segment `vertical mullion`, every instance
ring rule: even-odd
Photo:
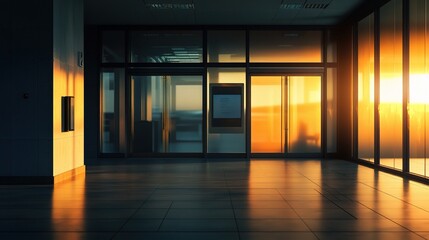
[[[380,165],[380,117],[379,113],[380,101],[380,10],[381,9],[377,8],[374,13],[374,96],[374,154],[374,165]]]
[[[409,24],[409,1],[403,0],[403,10],[402,14],[403,20],[402,32],[403,38],[403,106],[402,110],[403,112],[403,164],[402,168],[404,173],[409,173],[410,169],[410,161],[409,163],[410,158],[409,139],[409,118],[408,114],[409,98],[409,43],[410,39],[409,35],[410,31]]]
[[[354,91],[353,98],[353,114],[352,118],[353,130],[353,141],[353,159],[359,159],[358,149],[359,145],[359,138],[358,109],[358,97],[359,93],[358,82],[358,78],[359,64],[358,66],[359,57],[358,50],[359,52],[358,37],[359,39],[358,23],[357,23],[353,25],[353,69],[353,87]]]

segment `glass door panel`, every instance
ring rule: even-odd
[[[288,153],[321,153],[321,76],[288,76],[288,97],[289,95],[288,106]]]
[[[131,148],[131,153],[198,153],[202,152],[202,76],[133,76],[131,80],[131,135],[132,139]]]
[[[251,153],[321,153],[321,76],[251,76]]]
[[[284,77],[280,76],[252,76],[251,81],[251,124],[251,153],[284,153],[284,97],[283,95]]]

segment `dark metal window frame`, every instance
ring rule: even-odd
[[[322,98],[321,133],[321,153],[316,156],[303,154],[294,155],[293,157],[320,157],[335,156],[335,153],[327,154],[326,150],[327,126],[326,104],[327,88],[327,68],[337,68],[337,63],[328,63],[327,54],[328,34],[326,33],[334,28],[326,27],[304,26],[101,26],[98,28],[99,44],[99,73],[103,69],[109,68],[111,69],[120,68],[125,70],[126,93],[125,106],[126,119],[125,124],[127,140],[125,153],[111,154],[105,154],[101,152],[101,146],[100,131],[98,135],[99,141],[98,156],[103,157],[115,156],[131,157],[129,148],[130,138],[129,134],[130,132],[129,120],[130,110],[130,99],[126,96],[129,92],[129,81],[132,75],[141,74],[141,75],[160,74],[182,75],[188,73],[196,74],[199,72],[203,78],[203,149],[201,154],[189,153],[166,153],[152,154],[148,157],[234,157],[247,158],[251,157],[250,148],[250,142],[251,136],[250,131],[251,127],[249,110],[245,111],[245,130],[246,136],[245,143],[245,153],[239,153],[235,154],[227,153],[207,153],[207,128],[207,72],[208,68],[242,68],[246,69],[246,85],[245,89],[246,93],[246,110],[251,108],[250,95],[250,77],[257,72],[308,74],[314,75],[315,71],[310,69],[317,68],[316,72],[322,77],[322,90],[321,94]],[[203,35],[203,63],[131,63],[130,54],[130,33],[133,31],[144,31],[146,30],[171,30],[178,31],[182,30],[193,31],[201,31]],[[303,31],[308,30],[321,31],[322,35],[321,44],[322,59],[320,63],[307,63],[303,62],[291,63],[250,63],[249,34],[251,30],[284,30]],[[245,62],[241,63],[231,63],[225,62],[219,63],[207,62],[207,32],[212,30],[230,30],[245,31]],[[123,31],[125,40],[125,62],[121,63],[103,63],[101,57],[102,41],[101,37],[103,31]],[[275,154],[268,154],[269,157],[288,157],[287,155],[275,156]],[[101,98],[99,105],[101,108]]]

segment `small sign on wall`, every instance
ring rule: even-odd
[[[78,51],[77,56],[77,63],[78,67],[81,67],[81,69],[84,65],[84,55],[82,51]]]
[[[72,96],[63,96],[62,99],[62,132],[74,131],[74,97]]]
[[[238,133],[243,132],[243,121],[244,109],[243,84],[210,84],[210,132],[215,133]]]

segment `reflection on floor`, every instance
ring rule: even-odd
[[[202,239],[207,240],[250,239],[418,239],[429,239],[429,186],[421,184],[347,162],[332,160],[259,160],[244,161],[232,160],[169,160],[116,159],[112,160],[99,160],[100,165],[88,166],[86,178],[53,186],[0,186],[0,239]]]

